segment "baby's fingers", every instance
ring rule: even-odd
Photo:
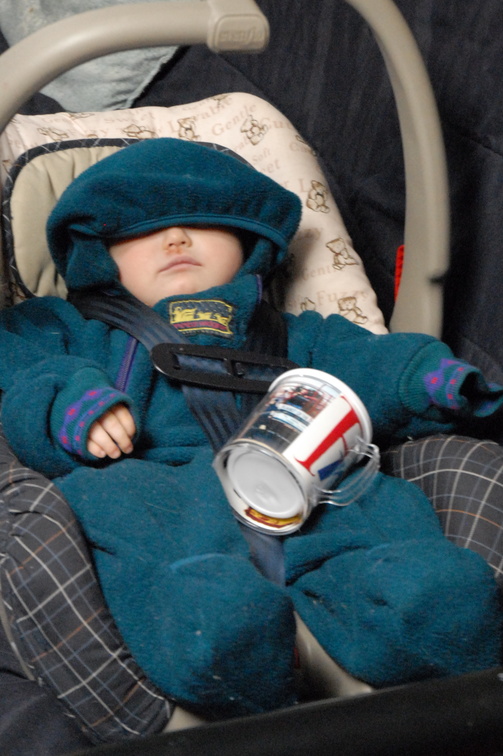
[[[123,453],[130,453],[133,449],[132,438],[135,432],[135,424],[129,409],[124,405],[118,405],[107,412],[91,426],[88,436],[87,448],[90,453],[100,458],[108,456],[115,460]]]
[[[136,430],[134,419],[131,412],[127,406],[123,404],[120,404],[112,408],[111,412],[122,426],[126,434],[130,440],[134,437]]]
[[[92,455],[99,458],[103,458],[107,456],[116,459],[121,455],[121,451],[110,437],[100,426],[96,425],[92,429],[92,436],[90,432],[88,439],[87,446],[88,452]]]
[[[114,441],[101,425],[100,421],[96,421],[91,427],[88,437],[87,445],[87,449],[89,453],[99,458],[103,458],[107,456],[115,459],[121,455],[121,451]]]

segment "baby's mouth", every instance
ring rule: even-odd
[[[180,266],[196,266],[196,267],[200,265],[195,259],[189,256],[185,255],[181,255],[172,259],[162,268],[160,272],[165,272],[173,269]]]

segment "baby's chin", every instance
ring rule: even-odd
[[[151,296],[147,302],[144,298],[144,303],[151,307],[152,307],[160,301],[175,296],[191,296],[206,291],[208,287],[194,286],[171,286],[159,292],[157,297]]]

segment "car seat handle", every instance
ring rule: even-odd
[[[230,51],[259,52],[267,45],[269,38],[269,24],[254,0],[190,0],[182,2],[168,2],[164,1],[149,3],[147,10],[144,4],[135,3],[110,6],[73,15],[46,26],[19,41],[0,56],[0,133],[24,102],[59,75],[76,66],[109,53],[155,46],[206,44],[214,51]]]
[[[443,305],[441,284],[448,265],[449,243],[449,215],[446,161],[437,108],[428,76],[417,45],[402,15],[392,0],[346,0],[370,25],[383,55],[397,105],[405,163],[406,209],[404,238],[406,251],[400,288],[391,324],[393,330],[420,331],[437,336],[441,334]],[[214,50],[260,51],[269,39],[269,25],[254,0],[191,0],[187,2],[150,2],[147,14],[142,3],[113,6],[74,15],[42,28],[14,45],[0,56],[0,133],[25,101],[60,74],[82,63],[108,53],[144,47],[206,43]]]
[[[391,322],[392,331],[418,331],[441,337],[443,306],[442,284],[449,262],[450,224],[449,198],[445,150],[437,107],[429,78],[417,44],[402,14],[391,0],[345,0],[367,21],[373,32],[384,59],[393,90],[398,113],[405,165],[406,205],[404,238],[405,254],[400,286]]]

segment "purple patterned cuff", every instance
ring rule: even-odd
[[[88,431],[93,422],[98,419],[111,407],[123,400],[123,395],[116,390],[109,388],[103,388],[87,391],[81,398],[66,409],[62,426],[58,436],[60,442],[67,452],[83,457],[90,456],[86,448]]]
[[[426,389],[433,404],[455,410],[460,409],[459,394],[459,388],[468,373],[474,369],[464,363],[454,360],[443,358],[438,369],[427,374],[424,379]]]
[[[502,387],[493,383],[487,383],[478,369],[463,361],[445,358],[441,360],[439,368],[427,374],[424,378],[424,385],[432,403],[437,406],[456,411],[469,409],[473,416],[483,417],[495,411],[502,402]],[[467,381],[470,376],[471,380]]]

